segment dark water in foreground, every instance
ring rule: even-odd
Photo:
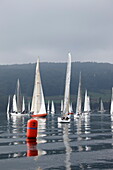
[[[112,118],[108,112],[103,114],[99,113],[92,113],[83,117],[84,118],[75,121],[72,116],[72,121],[68,124],[58,124],[57,119],[58,115],[56,114],[53,116],[49,115],[46,119],[39,119],[38,133],[37,144],[35,143],[31,145],[28,143],[26,143],[26,127],[27,121],[30,117],[11,117],[8,121],[6,115],[6,114],[1,113],[0,124],[0,169],[3,170],[56,170],[60,169],[63,170],[92,169],[113,169],[113,116]]]

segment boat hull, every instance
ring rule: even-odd
[[[75,119],[79,119],[79,118],[83,117],[83,114],[75,114],[74,117]]]
[[[11,116],[28,116],[30,114],[27,113],[23,113],[25,114],[21,113],[10,113]]]
[[[44,114],[39,114],[31,115],[31,117],[45,117],[49,114],[47,113],[42,113]]]
[[[58,123],[69,123],[70,121],[70,117],[67,121],[66,119],[62,119],[62,117],[58,117]]]
[[[97,111],[100,113],[105,113],[107,111],[105,110],[101,111]]]
[[[70,115],[75,114],[73,112],[69,112],[71,113],[67,113]]]

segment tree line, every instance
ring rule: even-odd
[[[91,96],[93,103],[97,103],[99,98],[102,97],[105,102],[109,102],[110,101],[111,89],[113,85],[113,64],[105,63],[86,62],[86,63],[77,62],[73,62],[72,64],[71,85],[71,92],[72,100],[75,100],[77,93],[79,77],[79,73],[81,72],[82,76],[82,91],[84,96],[84,92],[86,88]],[[30,62],[30,64],[10,65],[0,65],[0,111],[5,111],[7,103],[8,95],[12,95],[16,92],[15,91],[17,80],[19,77],[21,88],[22,93],[27,99],[31,99],[32,94],[33,92],[34,80],[36,63],[31,64]],[[66,69],[67,63],[50,63],[44,62],[46,63],[40,63],[40,69],[43,88],[46,99],[52,98],[53,97],[58,100],[58,98],[63,97],[65,84]]]

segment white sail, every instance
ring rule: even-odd
[[[84,107],[84,112],[90,112],[91,111],[90,104],[90,98],[87,94],[87,90],[86,89],[85,94]]]
[[[72,103],[69,105],[69,113],[72,113],[73,112]]]
[[[63,100],[61,100],[61,112],[63,112]]]
[[[58,117],[58,122],[61,123],[67,123],[65,122],[69,123],[70,121],[70,115],[68,115],[69,113],[70,97],[70,85],[71,71],[71,55],[72,54],[68,53],[68,61],[66,75],[65,89],[64,98],[63,113],[61,110],[62,114],[62,117]]]
[[[68,57],[68,62],[67,66],[66,79],[65,88],[64,101],[63,114],[66,114],[67,115],[69,111],[70,96],[70,84],[71,70],[71,55],[69,52]]]
[[[80,73],[79,80],[78,93],[77,99],[76,112],[77,115],[82,113],[82,108],[81,110],[82,105],[82,101],[81,90],[81,71]]]
[[[11,116],[25,116],[29,114],[25,113],[23,113],[25,114],[21,113],[25,111],[25,101],[23,96],[23,100],[22,97],[20,87],[20,83],[18,78],[17,83],[17,87],[14,95],[13,96],[12,111],[10,112]]]
[[[46,113],[46,109],[44,97],[42,86],[41,84],[41,105],[39,113],[40,114]]]
[[[88,110],[88,100],[87,91],[86,89],[85,94],[84,107],[84,112],[87,112]]]
[[[36,114],[41,113],[46,113],[45,104],[43,92],[42,87],[40,73],[39,63],[39,59],[38,57],[36,68],[35,78],[34,89],[32,100],[31,111],[32,112],[36,115]]]
[[[91,110],[90,103],[90,98],[91,97],[87,96],[88,104],[88,112],[92,111]]]
[[[25,100],[23,95],[23,97],[22,108],[22,112],[26,111],[25,110]]]
[[[20,87],[20,82],[18,78],[17,83],[16,95],[17,99],[17,112],[20,112],[21,114],[22,110],[22,99]]]
[[[47,110],[48,114],[50,111],[50,101],[48,101]]]
[[[110,113],[113,114],[113,86],[112,88],[112,93],[111,102]]]
[[[10,109],[9,111],[10,107],[10,97],[9,95],[8,100],[7,111],[7,115],[9,115]]]
[[[13,107],[12,111],[15,112],[17,112],[17,104],[16,99],[16,95],[14,93],[13,98]]]
[[[112,99],[111,104],[110,113],[113,114],[113,101]]]
[[[102,100],[101,98],[100,105],[100,111],[98,112],[105,112],[104,105]]]
[[[31,109],[30,108],[30,100],[28,103],[28,112],[29,114]]]
[[[51,113],[54,114],[55,113],[55,109],[53,100],[52,99],[51,109]]]

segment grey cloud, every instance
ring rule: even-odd
[[[113,46],[113,21],[112,23],[113,15],[113,1],[109,0],[75,0],[53,0],[21,0],[19,1],[12,0],[8,1],[2,1],[0,7],[0,20],[1,24],[0,31],[0,63],[7,64],[16,63],[35,62],[36,56],[41,55],[41,61],[54,61],[56,62],[67,61],[67,55],[68,51],[72,52],[73,61],[94,61],[101,62],[99,61],[112,62],[113,64],[113,58],[112,60],[113,52],[112,48]]]

